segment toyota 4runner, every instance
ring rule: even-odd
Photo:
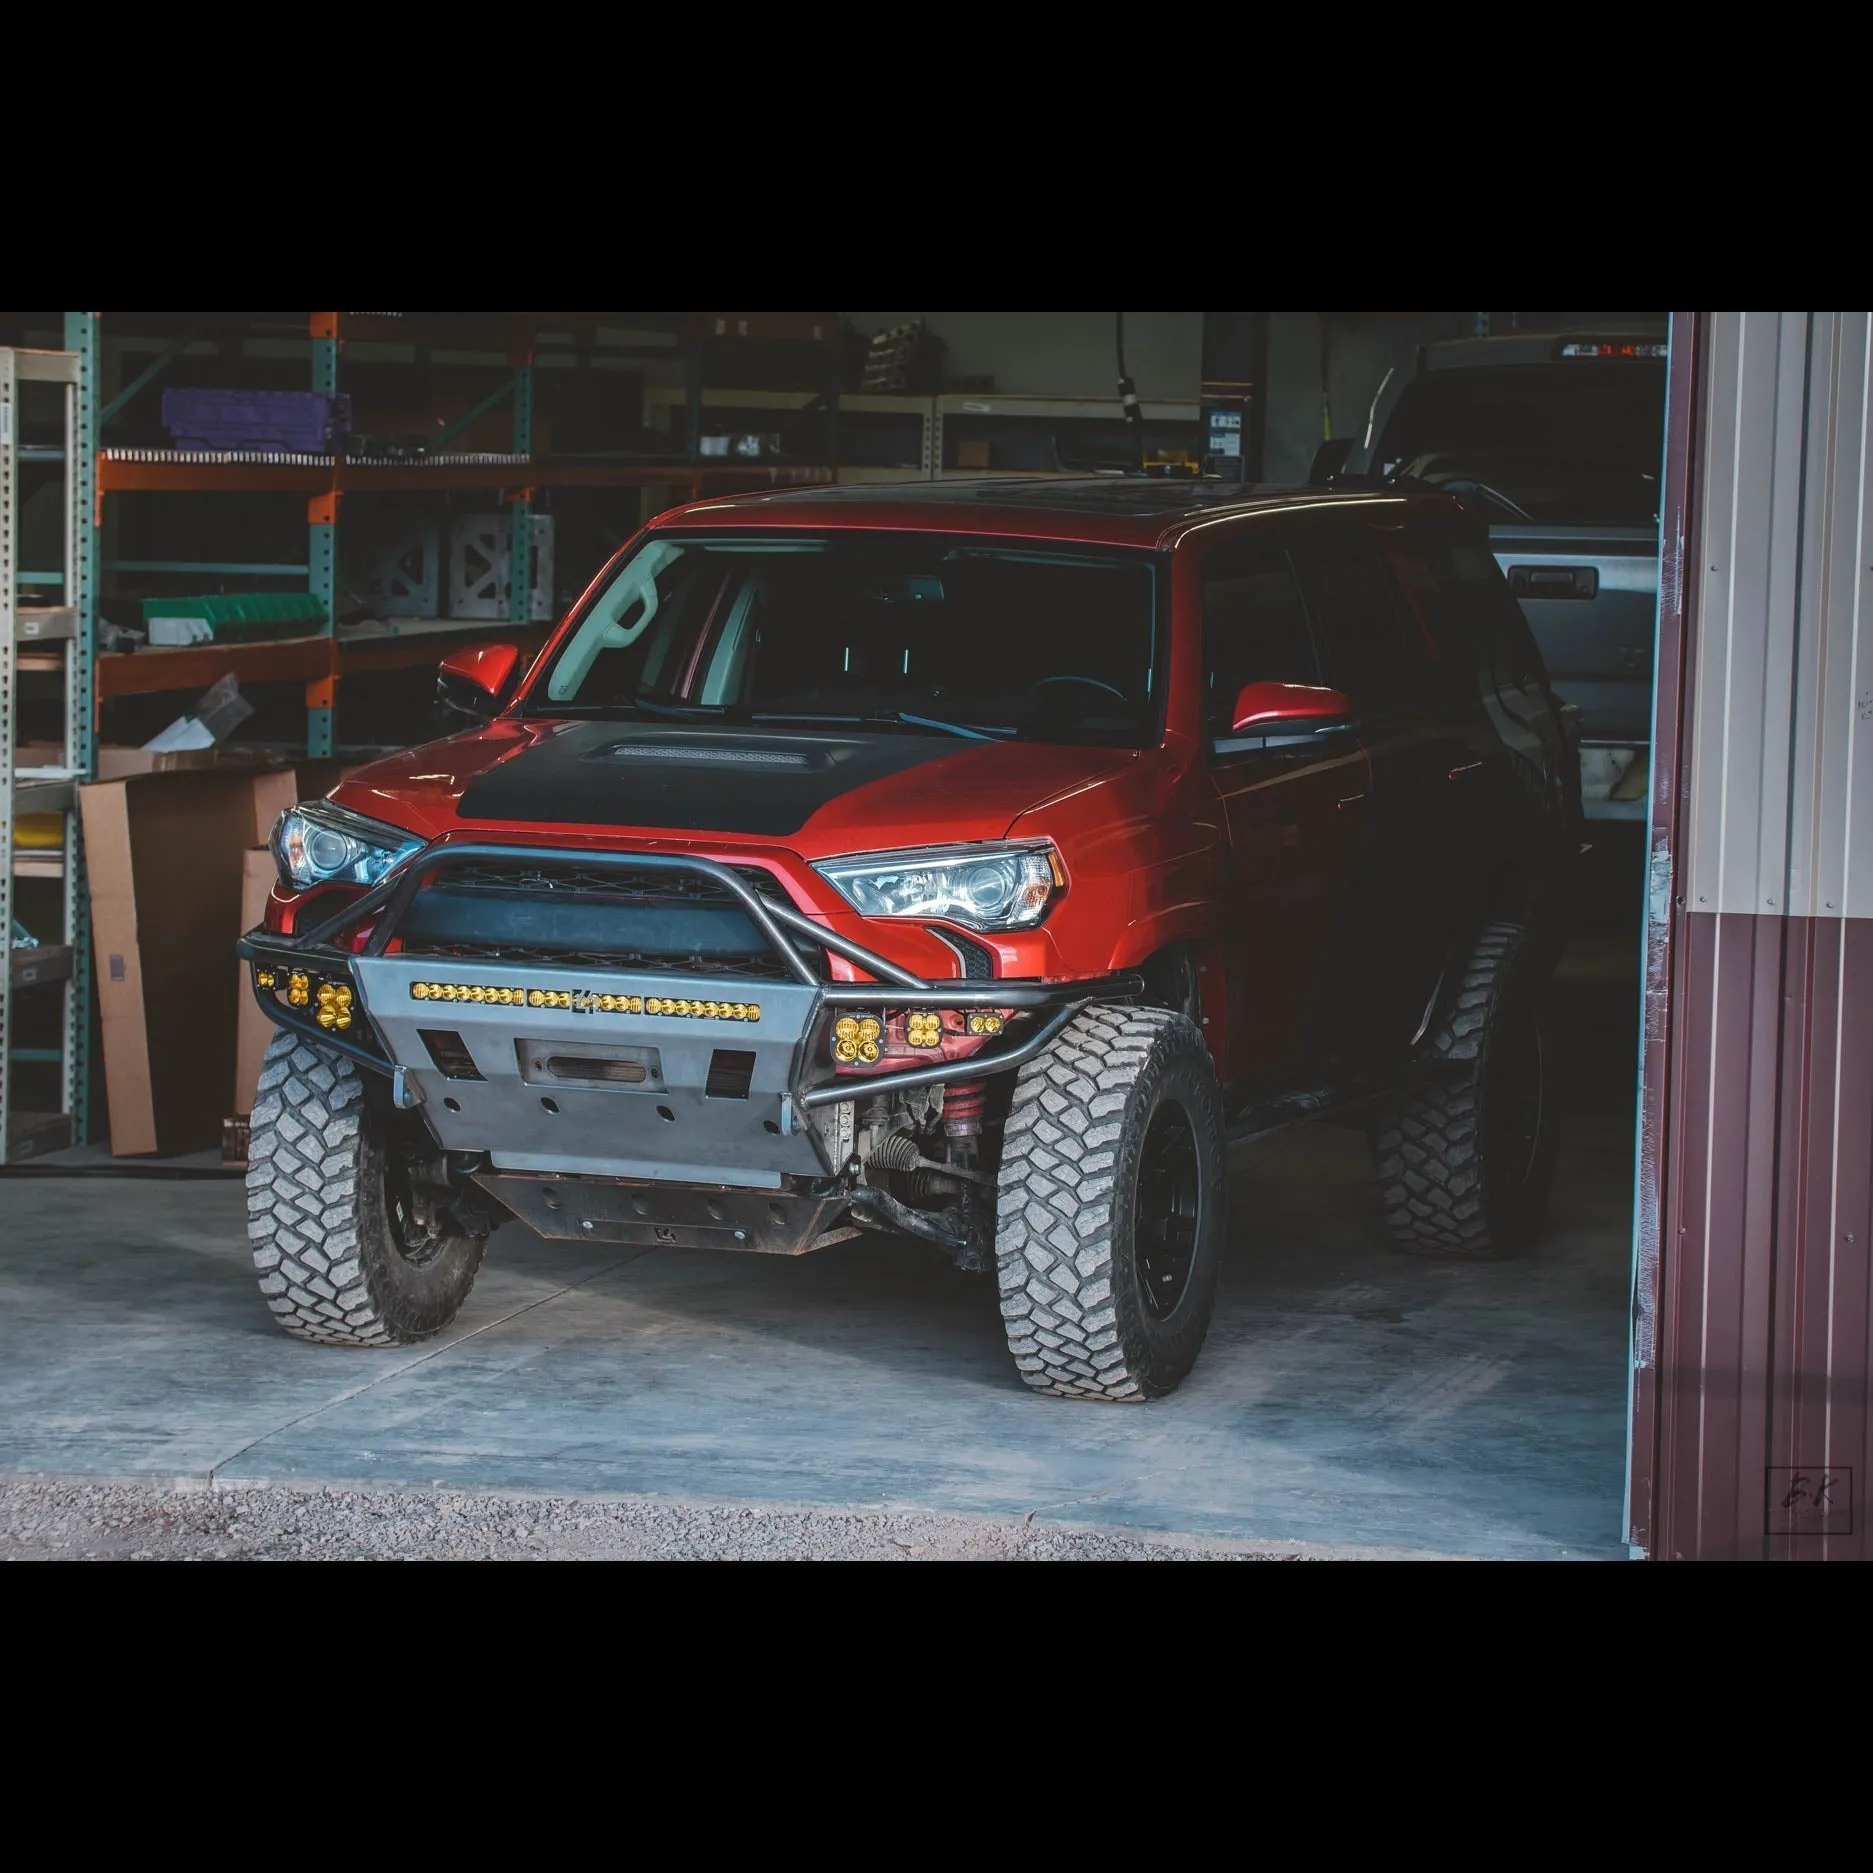
[[[252,1121],[248,1202],[259,1283],[281,1327],[305,1340],[366,1346],[423,1339],[453,1320],[501,1221],[567,1241],[796,1254],[873,1232],[918,1239],[995,1278],[1014,1364],[1043,1393],[1138,1400],[1173,1390],[1197,1360],[1219,1281],[1228,1143],[1309,1116],[1349,1117],[1370,1130],[1387,1224],[1401,1248],[1481,1257],[1514,1251],[1538,1224],[1553,1155],[1543,994],[1580,827],[1578,748],[1479,519],[1453,498],[1105,478],[824,489],[710,500],[665,514],[614,557],[527,670],[511,645],[459,652],[442,666],[441,697],[476,719],[464,733],[364,768],[275,827],[279,885],[241,950],[274,1036]]]

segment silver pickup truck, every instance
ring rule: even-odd
[[[1448,341],[1421,347],[1414,372],[1392,371],[1378,390],[1363,434],[1348,451],[1329,443],[1339,474],[1410,480],[1464,496],[1490,515],[1491,547],[1538,641],[1556,690],[1579,710],[1583,809],[1590,819],[1646,818],[1658,576],[1658,530],[1666,345],[1663,326],[1638,331],[1525,334]]]

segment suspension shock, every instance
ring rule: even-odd
[[[942,1111],[944,1130],[952,1145],[966,1149],[972,1158],[981,1135],[986,1095],[985,1085],[981,1082],[950,1084],[945,1088]]]

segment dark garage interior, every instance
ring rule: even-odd
[[[1868,702],[1854,530],[1864,489],[1865,315],[1642,313],[102,313],[0,313],[0,639],[8,970],[0,1012],[0,1553],[25,1558],[1863,1558],[1873,1111],[1868,1075]]]

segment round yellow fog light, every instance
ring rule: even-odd
[[[861,1042],[877,1040],[881,1032],[881,1024],[875,1017],[867,1016],[859,1020],[857,1027],[857,1037]]]
[[[834,1026],[834,1034],[838,1040],[855,1040],[858,1034],[858,1021],[849,1015],[838,1019]]]
[[[857,1048],[858,1056],[861,1062],[868,1065],[876,1062],[880,1057],[880,1048],[878,1042],[872,1038],[859,1041]]]
[[[841,1062],[850,1062],[858,1057],[859,1043],[854,1039],[835,1040],[832,1051],[834,1058]]]

